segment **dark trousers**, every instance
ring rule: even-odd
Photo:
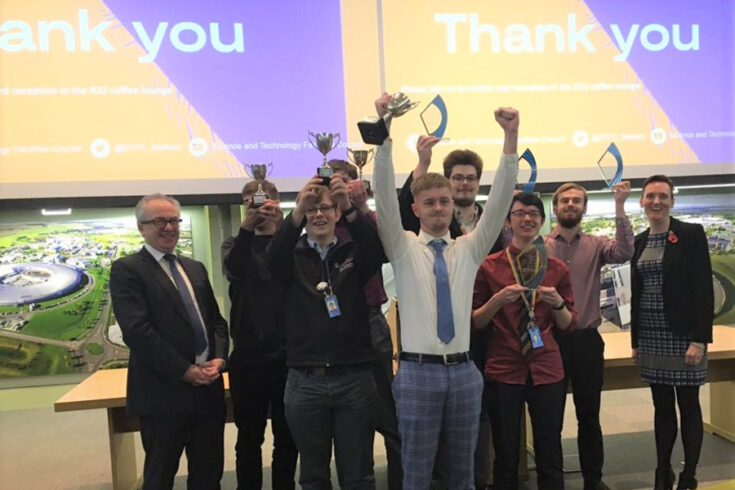
[[[185,449],[188,462],[187,488],[193,490],[218,490],[223,472],[224,458],[223,438],[224,428],[224,411],[217,414],[190,413],[140,416],[141,438],[145,453],[143,477],[143,490],[172,489],[182,453]]]
[[[272,474],[272,489],[277,490],[293,490],[295,486],[294,478],[298,454],[286,421],[283,399],[286,381],[287,369],[285,361],[276,359],[257,364],[253,364],[242,358],[242,353],[235,350],[231,356],[229,370],[230,390],[233,398],[234,420],[238,429],[236,447],[236,469],[238,489],[261,489],[263,474],[262,447],[269,410],[271,415],[271,427],[273,435]]]
[[[489,381],[486,385],[485,394],[488,399],[495,457],[493,471],[493,484],[495,490],[516,490],[518,486],[518,475],[521,417],[524,417],[523,402],[527,402],[532,424],[535,459],[537,470],[537,483],[540,490],[559,490],[564,488],[564,483],[562,463],[561,436],[565,390],[563,381],[544,385],[533,385],[529,377],[526,385],[513,385]]]
[[[373,446],[377,407],[377,400],[375,384],[371,370],[365,369],[345,374],[321,376],[290,368],[284,398],[287,420],[300,455],[300,475],[299,482],[303,490],[331,490],[330,467],[333,446],[340,488],[345,490],[358,489],[375,489],[373,467]]]
[[[689,479],[694,478],[701,450],[703,438],[703,425],[701,409],[699,401],[699,386],[674,386],[651,384],[651,390],[655,409],[654,424],[657,454],[657,464],[660,469],[671,468],[670,459],[677,436],[677,417],[675,405],[678,405],[681,418],[681,435],[684,451],[685,465],[681,475]]]
[[[555,338],[560,348],[566,375],[564,384],[571,382],[578,429],[577,445],[582,475],[586,486],[593,488],[595,484],[601,480],[604,457],[602,432],[600,422],[600,404],[603,381],[604,361],[604,341],[596,328],[585,328],[567,333],[554,330]]]

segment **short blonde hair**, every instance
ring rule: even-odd
[[[411,183],[411,192],[415,199],[416,195],[423,191],[436,188],[447,188],[451,191],[451,185],[448,178],[438,173],[426,173]]]

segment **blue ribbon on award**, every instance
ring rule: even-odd
[[[525,160],[529,165],[531,169],[531,174],[528,182],[523,186],[522,191],[525,192],[533,192],[536,183],[537,177],[537,166],[535,158],[531,150],[527,148],[521,156],[519,160]]]
[[[614,142],[612,142],[605,151],[598,161],[597,165],[608,188],[612,188],[616,184],[620,183],[622,179],[623,169],[623,162],[621,154],[618,148]],[[617,163],[617,167],[614,176],[610,179],[607,178],[601,164],[607,154],[611,154]]]
[[[426,131],[429,135],[442,139],[447,128],[448,116],[447,108],[445,103],[440,95],[436,95],[435,97],[420,114],[420,117]],[[438,127],[434,131],[430,131],[424,118],[424,113],[433,105],[438,109],[441,116],[441,120]]]

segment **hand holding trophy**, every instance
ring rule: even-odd
[[[391,95],[384,94],[385,104],[381,104],[378,109],[382,117],[375,119],[358,122],[358,127],[364,142],[370,144],[381,145],[389,135],[387,126],[394,117],[400,117],[418,105],[418,101],[412,102],[408,96],[401,92],[396,92]]]

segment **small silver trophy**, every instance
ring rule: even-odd
[[[419,105],[419,101],[412,102],[403,92],[395,92],[390,97],[387,108],[387,114],[383,117],[387,123],[392,118],[401,116]]]
[[[403,92],[395,92],[390,97],[386,108],[387,112],[382,118],[377,118],[364,121],[358,122],[358,127],[364,142],[369,144],[382,145],[383,141],[389,136],[387,125],[394,117],[400,117],[417,106],[421,102],[417,101],[413,102]]]
[[[258,188],[253,196],[253,206],[258,207],[263,205],[268,197],[262,187],[262,183],[272,172],[273,166],[272,162],[267,164],[246,164],[244,165],[246,173],[251,177],[258,182]]]
[[[339,133],[333,133],[321,132],[316,134],[308,131],[309,141],[313,147],[323,154],[323,164],[317,170],[317,174],[324,179],[328,180],[333,173],[333,169],[327,165],[327,154],[335,148],[336,148],[341,140]]]
[[[350,161],[358,168],[359,178],[363,181],[366,191],[370,191],[370,181],[362,179],[362,171],[364,166],[365,166],[373,159],[374,149],[366,150],[353,150],[348,148],[347,150]]]

